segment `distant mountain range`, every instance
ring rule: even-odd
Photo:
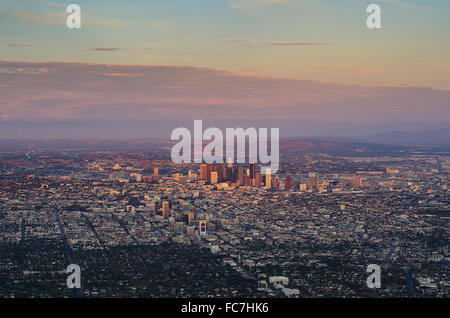
[[[67,155],[98,152],[149,153],[155,158],[169,160],[172,146],[177,142],[164,139],[153,138],[126,140],[85,139],[81,140],[63,139],[38,139],[34,140],[20,139],[0,139],[0,159],[24,159],[30,155],[42,153],[62,153]],[[307,138],[295,137],[280,138],[280,154],[285,158],[301,156],[307,154],[325,154],[335,156],[354,157],[404,156],[410,154],[425,154],[429,155],[440,154],[450,155],[450,144],[444,145],[431,144],[423,145],[379,143],[358,139],[334,137]]]
[[[365,139],[366,141],[375,143],[390,144],[420,145],[450,145],[450,127],[446,128],[438,129],[431,130],[417,131],[393,131],[385,133],[372,137]]]

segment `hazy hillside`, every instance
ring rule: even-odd
[[[450,145],[450,126],[449,128],[437,129],[433,130],[417,131],[393,131],[375,136],[367,139],[367,141],[378,143],[396,144],[435,145]]]

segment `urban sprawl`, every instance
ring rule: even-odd
[[[450,157],[443,155],[409,154],[402,156],[346,156],[326,154],[286,154],[276,175],[262,175],[257,164],[179,164],[144,153],[59,151],[31,151],[25,156],[5,151],[0,158],[0,297],[323,297],[449,297],[449,271],[448,230]],[[67,289],[65,267],[73,263],[81,267],[82,286],[80,290]],[[367,268],[372,263],[381,267],[381,288],[371,289],[366,286]]]

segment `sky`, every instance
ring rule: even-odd
[[[177,125],[188,123],[194,119],[205,119],[218,126],[253,125],[280,126],[282,135],[328,135],[360,137],[397,129],[412,130],[450,127],[450,2],[445,0],[206,0],[54,1],[28,0],[0,1],[0,138],[51,137],[144,137],[150,135],[164,136]],[[81,6],[82,29],[67,29],[66,24],[66,6],[75,2]],[[382,28],[373,30],[366,27],[366,8],[372,2],[381,6]]]

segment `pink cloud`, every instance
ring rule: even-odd
[[[450,92],[421,87],[416,88],[355,86],[257,76],[249,74],[235,74],[219,70],[181,66],[89,64],[75,63],[33,63],[0,61],[0,82],[6,84],[0,86],[0,113],[7,115],[9,119],[16,118],[34,119],[39,118],[74,118],[87,119],[98,118],[133,119],[182,117],[187,118],[222,118],[261,119],[273,118],[294,120],[306,118],[338,122],[382,123],[386,120],[402,122],[450,122]]]

